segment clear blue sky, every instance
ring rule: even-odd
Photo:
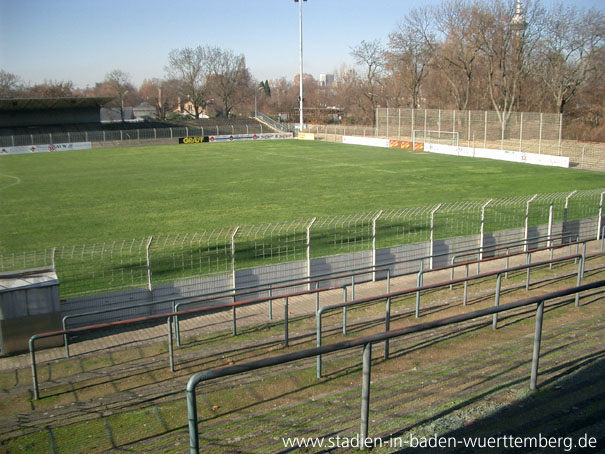
[[[164,77],[168,54],[171,49],[204,45],[216,45],[245,55],[253,76],[260,80],[284,77],[291,79],[298,71],[298,4],[291,0],[180,0],[176,1],[142,0],[0,0],[0,68],[20,76],[27,83],[35,84],[48,80],[72,80],[77,87],[91,86],[104,79],[106,73],[114,69],[120,69],[130,74],[133,83],[138,86],[145,78]],[[304,56],[305,71],[317,77],[322,73],[330,73],[344,63],[351,66],[350,48],[363,40],[381,39],[385,43],[388,35],[410,9],[427,4],[439,4],[441,0],[310,0],[303,4]],[[603,8],[602,0],[582,0],[572,2],[578,6]],[[554,1],[542,0],[547,5]]]

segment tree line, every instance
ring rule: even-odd
[[[445,0],[440,4],[412,9],[386,37],[358,43],[350,48],[356,67],[334,68],[334,82],[323,87],[309,74],[303,76],[306,117],[309,121],[372,125],[376,108],[433,108],[467,110],[494,110],[505,123],[513,111],[554,112],[565,114],[567,136],[577,135],[585,139],[605,140],[604,114],[605,82],[605,14],[597,9],[584,10],[572,4],[555,4],[546,8],[537,0],[523,0],[522,5],[512,0]],[[155,106],[160,119],[169,118],[180,103],[190,105],[189,114],[197,119],[201,114],[224,117],[249,114],[254,108],[276,117],[281,113],[297,117],[299,78],[259,81],[254,79],[246,65],[245,57],[230,50],[212,46],[199,46],[172,50],[169,54],[164,79],[146,79],[140,87],[134,87],[128,74],[120,70],[112,71],[92,88],[76,89],[70,81],[51,81],[27,87],[17,75],[0,70],[0,97],[113,96],[115,106],[132,105],[145,101]]]

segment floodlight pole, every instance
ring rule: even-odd
[[[303,40],[302,17],[302,0],[294,0],[299,3],[299,47],[300,51],[299,60],[299,108],[300,113],[299,118],[300,118],[299,131],[302,132],[304,124],[303,113]]]

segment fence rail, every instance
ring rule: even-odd
[[[0,272],[54,265],[61,283],[61,299],[85,298],[111,292],[136,292],[128,295],[129,301],[155,299],[172,295],[158,291],[173,291],[176,283],[193,286],[200,278],[209,279],[207,289],[196,288],[194,292],[218,290],[289,278],[303,278],[329,271],[339,271],[395,261],[397,254],[412,258],[426,255],[435,256],[444,251],[453,254],[464,248],[485,247],[498,242],[526,239],[540,235],[557,235],[564,232],[582,239],[600,239],[602,226],[604,189],[479,201],[452,203],[352,215],[317,218],[285,223],[227,228],[190,234],[157,236],[89,245],[55,247],[44,250],[0,255]]]
[[[20,135],[0,136],[0,147],[8,147],[67,143],[90,142],[106,143],[111,142],[124,142],[124,143],[155,140],[176,139],[183,137],[192,137],[214,135],[257,134],[275,131],[259,122],[247,124],[226,124],[197,127],[192,126],[157,128],[135,128],[112,130],[94,130],[40,133]]]
[[[545,302],[554,299],[605,286],[605,279],[591,283],[565,289],[501,305],[433,321],[331,344],[236,365],[200,372],[191,376],[186,387],[190,454],[196,454],[200,451],[198,424],[196,389],[198,385],[209,380],[238,374],[283,364],[356,347],[363,347],[362,369],[360,431],[362,440],[366,441],[369,431],[369,413],[372,358],[371,351],[374,344],[414,333],[431,330],[436,328],[460,323],[484,316],[497,314],[532,305],[536,305],[536,319],[530,381],[530,390],[536,390],[537,384],[543,317]]]

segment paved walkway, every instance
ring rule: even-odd
[[[75,356],[97,352],[103,352],[108,349],[131,347],[147,342],[167,342],[167,328],[165,322],[154,326],[136,329],[127,328],[104,335],[103,332],[97,332],[89,338],[70,344],[70,355]],[[180,329],[182,338],[223,331],[231,332],[232,326],[232,310],[193,317],[180,322]],[[265,302],[254,305],[246,306],[237,309],[237,329],[263,324],[268,321],[269,303]],[[289,318],[315,314],[316,297],[314,294],[289,298]],[[357,284],[355,290],[355,298],[358,299],[387,293],[386,280]],[[30,363],[29,353],[0,358],[0,371],[29,367]],[[37,362],[41,363],[66,357],[64,347],[43,349],[35,354]],[[391,278],[391,291],[397,291],[416,287],[417,274]],[[343,302],[343,291],[339,289],[322,292],[319,298],[320,307]],[[450,269],[425,273],[424,285],[450,280]],[[284,320],[284,298],[273,301],[273,321]],[[500,259],[481,264],[481,273],[505,268],[505,259]],[[550,252],[542,251],[532,254],[532,263],[550,259]],[[600,241],[593,241],[588,244],[587,251],[588,255],[600,252]],[[525,255],[511,257],[509,267],[526,264]],[[570,254],[567,247],[555,250],[554,257],[562,257]],[[455,271],[455,278],[464,277],[465,267],[458,267]],[[471,276],[476,274],[476,265],[468,267]],[[351,299],[351,293],[349,288],[349,299]]]

